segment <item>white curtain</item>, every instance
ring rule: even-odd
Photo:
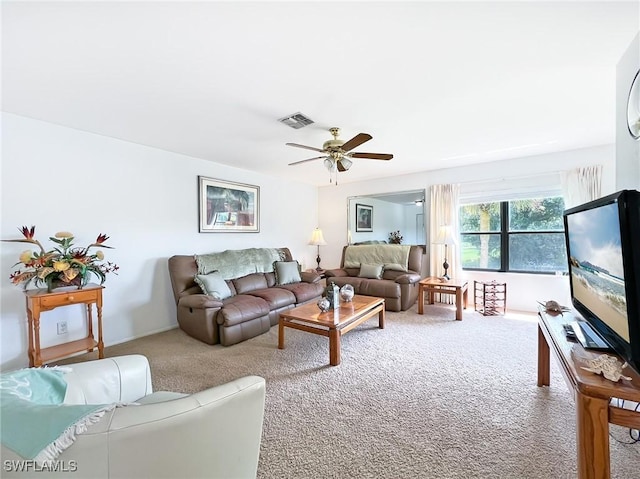
[[[459,227],[458,215],[460,186],[456,184],[443,184],[439,185],[432,185],[430,189],[430,218],[428,244],[430,245],[430,276],[442,277],[444,273],[443,264],[445,257],[445,245],[434,243],[442,226],[450,226],[451,233],[457,244],[447,246],[447,262],[449,263],[448,274],[451,278],[459,277],[462,271],[460,258]],[[441,302],[451,302],[455,300],[452,295],[442,295]]]
[[[562,184],[563,196],[566,209],[582,204],[601,197],[601,189],[602,165],[592,165],[594,166],[583,167],[563,172],[562,177]]]

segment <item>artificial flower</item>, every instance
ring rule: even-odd
[[[73,247],[74,234],[66,231],[57,232],[50,240],[57,245],[51,251],[46,251],[40,242],[35,239],[35,226],[19,228],[25,238],[6,240],[1,241],[29,243],[37,245],[41,251],[26,250],[20,254],[18,265],[26,268],[22,270],[17,270],[10,274],[10,279],[13,284],[24,284],[25,289],[33,281],[36,286],[43,284],[50,290],[54,284],[84,286],[93,273],[100,281],[100,285],[105,282],[107,274],[112,272],[116,275],[119,268],[115,263],[109,262],[103,263],[104,253],[100,250],[90,254],[90,249],[94,247],[113,248],[102,243],[109,239],[107,235],[100,233],[95,242],[83,248]]]

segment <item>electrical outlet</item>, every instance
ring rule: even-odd
[[[57,333],[58,335],[67,334],[67,322],[65,321],[59,321],[57,324]]]

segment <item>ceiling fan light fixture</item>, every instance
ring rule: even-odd
[[[344,170],[347,170],[352,166],[353,162],[349,159],[345,157],[343,157],[343,158],[339,160]]]
[[[330,172],[332,172],[336,170],[336,162],[332,160],[334,159],[328,158],[324,160],[324,165],[326,169]]]

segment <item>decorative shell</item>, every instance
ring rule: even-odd
[[[597,357],[586,361],[588,367],[582,366],[582,369],[598,374],[602,374],[606,379],[617,382],[621,379],[631,380],[633,378],[622,375],[622,369],[627,366],[627,363],[622,364],[614,357],[603,354]]]
[[[557,302],[553,300],[551,300],[544,302],[538,301],[538,303],[544,307],[547,313],[553,313],[563,315],[563,312],[567,312],[570,311],[570,308],[561,305]]]

